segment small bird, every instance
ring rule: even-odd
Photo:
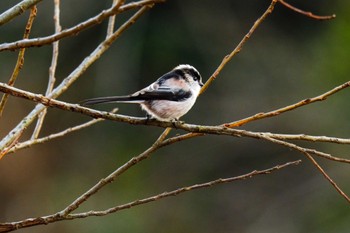
[[[178,121],[180,117],[186,114],[193,106],[200,92],[200,90],[203,85],[201,75],[193,66],[185,64],[177,66],[169,72],[163,75],[153,83],[146,87],[130,95],[124,96],[118,96],[102,97],[84,100],[80,104],[85,106],[90,105],[106,103],[135,103],[140,104],[142,109],[146,111],[148,118],[154,118],[161,121]]]

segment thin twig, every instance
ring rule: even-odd
[[[34,6],[43,0],[22,0],[22,1],[18,3],[18,4],[4,12],[0,15],[0,26],[6,23],[25,12],[28,9]]]
[[[316,15],[311,12],[307,12],[293,6],[286,2],[282,0],[278,0],[278,2],[279,2],[286,7],[300,14],[304,15],[313,19],[320,20],[330,20],[336,18],[336,16],[335,14],[331,15],[323,16]]]
[[[31,218],[15,222],[0,223],[0,232],[7,232],[29,227],[51,223],[64,220],[71,220],[79,218],[84,218],[92,216],[102,216],[122,210],[145,204],[165,198],[175,196],[189,191],[193,191],[197,189],[207,188],[212,187],[216,185],[237,181],[253,178],[254,176],[263,175],[267,175],[290,166],[295,166],[301,164],[301,159],[296,161],[288,162],[284,164],[275,166],[271,168],[263,170],[255,170],[249,173],[242,175],[234,177],[219,179],[204,183],[189,186],[176,189],[172,191],[162,193],[157,195],[142,199],[131,202],[101,211],[90,211],[82,213],[63,215],[57,213],[52,215],[35,218]]]
[[[109,17],[109,20],[107,30],[106,38],[107,38],[111,35],[112,35],[114,31],[115,19],[116,15],[113,15]],[[112,7],[117,6],[118,6],[118,8],[122,5],[124,4],[125,0],[113,0]]]
[[[24,142],[21,142],[16,144],[8,150],[7,154],[16,152],[16,151],[30,147],[34,145],[46,142],[68,135],[68,134],[91,126],[99,122],[101,122],[105,120],[106,119],[100,118],[96,119],[93,119],[85,123],[69,128],[60,132],[51,134],[45,137],[34,139],[29,140]],[[111,113],[115,113],[118,109],[116,108],[111,111]]]
[[[221,63],[214,72],[201,89],[201,94],[205,92],[211,83],[215,80],[222,70],[226,65],[234,56],[240,52],[244,45],[250,38],[255,31],[260,25],[267,17],[267,16],[271,14],[274,8],[274,7],[278,0],[272,0],[271,3],[262,16],[258,18],[248,32],[243,38],[240,42],[231,53],[225,56]]]
[[[192,138],[196,136],[203,136],[207,134],[228,135],[238,137],[248,137],[257,139],[261,139],[272,138],[280,141],[283,140],[289,140],[290,137],[283,138],[280,134],[276,134],[261,132],[257,132],[227,128],[223,128],[219,126],[200,126],[196,127],[192,124],[190,127],[186,127],[186,131],[192,131],[192,133],[188,133],[183,135],[172,137],[167,139],[162,142],[162,147],[167,146],[174,143]],[[330,154],[319,151],[312,149],[303,147],[299,147],[294,144],[288,144],[287,141],[285,145],[294,145],[295,149],[302,150],[309,153],[337,162],[346,163],[350,163],[350,159],[346,159],[337,157]],[[308,138],[317,138],[317,136],[304,135]],[[327,142],[335,142],[337,138],[332,138],[332,140]],[[348,139],[344,139],[338,138],[338,141],[346,140]],[[204,133],[197,133],[199,132],[206,132]]]
[[[77,208],[90,197],[97,192],[107,184],[112,182],[118,177],[133,166],[140,162],[141,161],[148,158],[154,151],[158,149],[160,144],[165,138],[168,134],[172,128],[168,128],[163,131],[163,132],[159,137],[154,143],[154,144],[142,153],[132,158],[109,175],[106,177],[102,179],[95,185],[82,195],[75,200],[63,210],[58,213],[59,216],[66,216]]]
[[[175,190],[166,192],[150,197],[138,200],[104,210],[100,211],[89,211],[84,213],[70,214],[70,218],[83,218],[91,216],[102,216],[119,211],[125,209],[131,208],[135,206],[145,204],[151,202],[160,200],[160,199],[178,195],[186,192],[191,191],[198,189],[207,188],[212,187],[219,184],[223,184],[232,182],[242,180],[253,178],[254,176],[261,175],[267,175],[278,170],[285,168],[292,165],[298,165],[301,163],[301,159],[296,161],[288,162],[284,164],[275,166],[271,168],[263,170],[255,170],[249,173],[235,177],[223,178],[204,183],[192,185],[190,186],[179,188]]]
[[[342,138],[323,136],[317,136],[302,134],[285,134],[267,133],[263,133],[266,135],[277,139],[284,140],[300,140],[314,142],[323,142],[341,144],[350,144],[350,139],[348,138]]]
[[[47,98],[45,97],[48,101],[51,98],[56,98],[67,90],[87,69],[89,67],[98,59],[99,59],[104,52],[108,50],[111,45],[123,32],[137,21],[143,13],[150,9],[154,5],[146,5],[140,9],[133,15],[123,24],[107,39],[97,46],[95,50],[81,62],[79,66],[55,88]],[[17,136],[20,133],[31,124],[34,120],[46,107],[43,105],[39,104],[13,129],[1,140],[0,145],[0,151],[4,150],[4,148],[8,147]]]
[[[231,127],[229,128],[237,127],[241,126],[252,121],[270,117],[273,117],[285,112],[290,111],[303,106],[316,102],[325,100],[330,96],[350,86],[350,81],[336,87],[331,90],[324,93],[320,95],[315,97],[302,100],[294,104],[284,107],[280,108],[276,110],[265,113],[259,113],[249,117],[230,123],[224,125],[227,127]]]
[[[54,87],[56,79],[55,77],[59,51],[59,41],[57,41],[53,43],[53,49],[51,65],[49,69],[49,79],[46,92],[45,95],[48,96],[52,91]],[[54,0],[54,18],[53,16],[55,27],[55,33],[57,33],[61,32],[60,17],[60,0]],[[40,132],[48,109],[44,109],[43,112],[40,113],[38,118],[37,123],[33,132],[31,139],[35,139],[38,138]]]
[[[23,130],[21,133],[16,136],[18,137],[14,139],[12,143],[8,146],[9,147],[5,149],[1,151],[0,152],[0,160],[7,154],[8,154],[11,149],[15,146],[18,140],[23,132]]]
[[[331,179],[331,178],[317,162],[309,153],[304,153],[315,166],[321,173],[330,183],[337,191],[338,193],[346,199],[349,204],[350,204],[350,199],[345,192],[343,192],[341,188],[337,185],[338,184]]]
[[[342,190],[329,176],[322,168],[313,158],[310,154],[310,151],[311,153],[313,152],[308,150],[304,148],[303,148],[292,143],[286,142],[276,139],[269,137],[265,135],[266,136],[262,136],[262,138],[273,143],[281,145],[295,150],[300,152],[306,156],[316,167],[321,173],[331,184],[342,197],[350,204],[350,198]]]
[[[153,4],[158,3],[164,2],[166,0],[141,0],[143,1],[129,3],[119,7],[119,9],[117,5],[103,11],[97,15],[77,25],[67,29],[63,30],[59,33],[48,36],[31,39],[21,40],[9,43],[0,44],[0,51],[9,50],[15,50],[21,48],[40,46],[46,45],[62,39],[66,37],[73,36],[77,35],[78,33],[88,28],[100,23],[105,19],[113,15],[132,9],[147,6],[151,7]]]
[[[20,71],[22,68],[24,64],[24,62],[25,48],[21,48],[19,52],[16,64],[12,74],[8,82],[8,85],[13,86],[18,76]],[[23,37],[23,39],[28,39],[29,37],[33,22],[35,18],[37,13],[37,9],[34,5],[31,9],[29,17],[26,25],[25,30]],[[1,117],[5,106],[9,96],[6,94],[4,94],[0,102],[0,117]]]

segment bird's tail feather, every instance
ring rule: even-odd
[[[132,96],[111,96],[109,97],[101,97],[89,99],[84,100],[79,103],[81,105],[91,105],[107,103],[139,103],[143,101],[139,99]]]

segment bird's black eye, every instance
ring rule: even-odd
[[[201,77],[198,72],[194,71],[196,70],[188,69],[186,72],[191,75],[194,81],[198,81],[202,78]]]

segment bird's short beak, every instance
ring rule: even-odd
[[[199,83],[200,87],[203,87],[204,86],[203,82],[201,82]]]

